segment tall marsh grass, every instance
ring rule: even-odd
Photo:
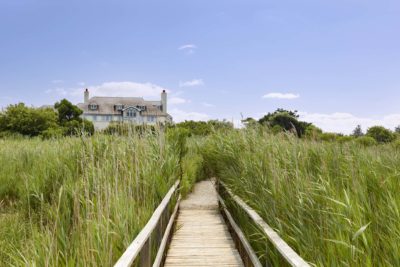
[[[112,266],[145,224],[170,187],[179,177],[179,160],[174,148],[174,140],[167,141],[161,130],[137,134],[133,133],[126,136],[95,135],[94,137],[70,138],[43,141],[39,139],[11,140],[0,140],[0,266]],[[185,181],[186,191],[190,189],[191,183]],[[185,159],[186,164],[190,165],[190,159]]]
[[[216,134],[209,138],[201,149],[208,175],[214,175],[223,181],[238,195],[259,212],[266,222],[275,229],[282,238],[306,260],[317,266],[400,266],[400,151],[391,146],[375,146],[367,147],[354,143],[320,142],[306,141],[287,135],[273,136],[260,129],[250,129]],[[263,258],[266,252],[265,247],[256,241],[263,238],[251,225],[245,222],[242,226],[258,250],[259,257]]]

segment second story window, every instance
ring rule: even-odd
[[[126,112],[127,117],[136,117],[136,112],[132,109],[127,110],[127,114]]]
[[[89,104],[89,110],[98,110],[98,105],[96,104]]]
[[[123,105],[118,104],[114,106],[115,110],[118,111],[122,111],[124,107],[124,105]]]

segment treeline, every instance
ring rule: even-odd
[[[322,130],[311,123],[300,121],[297,111],[290,111],[282,109],[277,109],[274,113],[269,113],[260,119],[256,120],[252,118],[248,118],[242,121],[245,127],[264,127],[270,130],[272,133],[277,134],[284,132],[292,133],[301,138],[309,139],[319,141],[334,141],[343,142],[354,141],[363,145],[371,145],[387,143],[395,141],[400,143],[400,125],[393,131],[381,126],[374,126],[367,129],[366,133],[363,132],[360,124],[356,127],[351,135],[346,135],[338,133],[323,132]]]
[[[39,136],[43,138],[48,138],[85,134],[89,134],[90,135],[94,133],[94,127],[91,122],[80,118],[82,111],[76,106],[64,98],[51,107],[40,107],[42,108],[29,107],[22,103],[10,105],[1,112],[0,113],[0,137],[13,136],[23,136],[34,137]]]

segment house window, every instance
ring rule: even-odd
[[[124,107],[124,105],[123,105],[117,104],[119,105],[115,105],[114,107],[116,111],[122,111]]]
[[[97,110],[98,109],[98,105],[96,104],[89,104],[89,109],[92,110]]]
[[[127,109],[127,117],[136,117],[136,113],[133,109],[129,109],[128,111]]]
[[[148,122],[154,122],[155,120],[155,116],[148,116],[147,119]]]
[[[138,105],[136,106],[139,110],[144,111],[146,110],[146,106],[140,106]]]

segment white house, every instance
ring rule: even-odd
[[[96,96],[89,98],[89,91],[87,88],[84,92],[84,103],[79,103],[77,106],[83,111],[82,118],[92,121],[97,130],[105,129],[111,122],[124,122],[136,124],[147,124],[149,125],[164,124],[172,121],[172,117],[167,113],[167,94],[165,90],[162,91],[161,96],[161,101],[147,101],[140,97],[100,97]]]

